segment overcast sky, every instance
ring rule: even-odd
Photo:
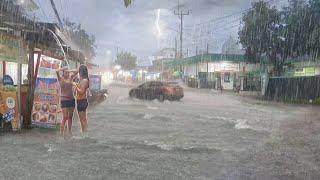
[[[97,51],[98,55],[94,61],[97,63],[102,64],[110,60],[110,56],[115,54],[116,46],[121,50],[130,51],[137,55],[141,61],[164,47],[174,47],[174,37],[178,38],[179,21],[178,17],[174,15],[173,11],[178,9],[178,0],[134,0],[133,4],[126,9],[123,4],[123,0],[55,0],[56,5],[60,15],[64,18],[67,17],[73,21],[81,24],[88,33],[95,35],[98,48]],[[209,39],[211,52],[220,52],[222,43],[231,35],[237,38],[237,31],[239,27],[239,20],[240,14],[237,13],[249,8],[252,2],[257,0],[180,0],[180,9],[185,11],[190,10],[190,15],[185,17],[185,48],[192,52],[195,46],[194,41],[201,42]],[[36,16],[41,20],[51,22],[56,20],[49,2],[49,0],[35,0],[42,9],[35,12]],[[158,41],[156,25],[155,25],[158,9],[160,9],[160,20],[161,34],[160,41]],[[230,15],[231,13],[236,15],[217,21],[209,21],[211,20]],[[286,0],[273,0],[272,3],[278,3]],[[193,35],[200,31],[206,31],[194,37]],[[203,34],[210,32],[210,35]]]

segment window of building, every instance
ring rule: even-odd
[[[10,77],[13,79],[14,85],[17,85],[18,79],[17,72],[18,64],[14,62],[6,62],[6,75],[12,76]]]
[[[28,82],[28,64],[22,64],[21,73],[21,82],[22,80],[21,84],[27,84]]]
[[[224,76],[224,81],[225,83],[229,83],[230,81],[230,73],[225,73]]]
[[[6,62],[6,75],[8,75],[12,77],[15,86],[18,82],[18,76],[17,72],[18,68],[18,63],[12,62]],[[22,64],[21,69],[21,84],[25,84],[29,81],[27,81],[28,77],[27,78],[28,72],[28,65],[26,64]],[[1,64],[1,77],[2,75],[2,62]]]

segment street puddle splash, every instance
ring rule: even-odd
[[[54,151],[54,147],[53,144],[45,144],[44,147],[47,148],[47,152],[49,152],[50,153]]]
[[[150,114],[145,114],[143,118],[146,119],[150,119],[154,117],[154,115]]]
[[[162,150],[169,151],[174,149],[174,146],[171,144],[166,144],[162,142],[152,142],[144,141],[144,145],[152,147],[160,148],[158,149]]]
[[[247,121],[248,120],[241,119],[237,119],[235,124],[235,128],[238,129],[252,129],[254,128],[250,127]]]
[[[119,150],[141,149],[145,150],[149,150],[164,151],[171,152],[198,153],[211,153],[220,151],[222,151],[216,148],[212,148],[200,146],[193,146],[189,145],[183,146],[185,145],[180,146],[173,143],[160,141],[150,141],[146,140],[143,142],[128,142],[114,143],[110,146],[112,149]]]
[[[153,110],[158,110],[160,108],[152,106],[147,106],[148,109]]]
[[[175,120],[171,117],[158,115],[155,115],[147,113],[145,115],[144,113],[143,119],[151,120],[152,118],[152,120],[161,121],[173,121]]]
[[[228,122],[229,123],[230,123],[234,124],[234,128],[239,130],[243,129],[247,129],[256,130],[258,129],[255,129],[249,125],[248,121],[245,119],[236,119],[236,120],[234,119],[221,116],[219,116],[215,118]]]

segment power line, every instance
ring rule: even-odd
[[[180,4],[178,0],[178,12],[175,10],[174,9],[174,14],[179,16],[180,18],[180,24],[181,22],[180,27],[180,58],[182,58],[183,54],[182,56],[183,48],[183,17],[190,14],[190,13],[189,9],[187,12],[182,11],[184,10],[179,11],[180,10],[179,6],[180,8]]]
[[[240,15],[244,13],[253,9],[253,7],[249,8],[248,8],[241,11],[237,12],[224,16],[212,19],[201,23],[195,24],[196,26],[200,25],[207,24],[217,21],[225,19],[239,14]],[[285,0],[269,0],[264,2],[270,3],[273,2],[273,3],[277,3],[279,1],[287,1]]]
[[[56,8],[55,4],[53,0],[50,0],[51,5],[54,11],[56,17],[58,21],[61,28],[63,28],[63,24],[61,20],[58,12]]]
[[[201,34],[204,31],[200,30],[203,29],[197,30],[198,27],[196,26],[206,26],[202,28],[207,28],[207,29],[211,28],[209,24],[218,24],[227,23],[224,21],[222,22],[223,19],[226,19],[234,16],[238,14],[240,15],[240,14],[248,11],[254,8],[249,8],[242,11],[230,14],[229,15],[217,18],[203,23],[200,23],[193,25],[193,30],[194,32],[198,32],[200,33],[197,38],[196,36],[190,38],[186,38],[193,41],[201,41],[205,39],[209,39],[211,38],[208,38],[208,34],[212,35],[214,33],[216,33],[220,31],[221,30],[232,30],[232,28],[239,26],[240,26],[241,16],[235,17],[236,19],[232,21],[228,22],[230,24],[227,26],[220,26],[217,28],[210,30],[212,31],[204,30],[206,31],[206,35]],[[275,2],[280,0],[270,0],[266,2]],[[233,23],[238,22],[240,23],[235,24]],[[218,23],[213,23],[213,22],[217,22]]]

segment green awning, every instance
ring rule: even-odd
[[[175,67],[181,65],[187,65],[200,63],[213,62],[223,61],[236,62],[247,62],[250,60],[248,59],[247,59],[245,55],[231,54],[207,54],[203,55],[199,55],[191,57],[189,57],[181,59],[175,59],[170,61],[166,61],[165,64],[167,66],[171,67]]]

